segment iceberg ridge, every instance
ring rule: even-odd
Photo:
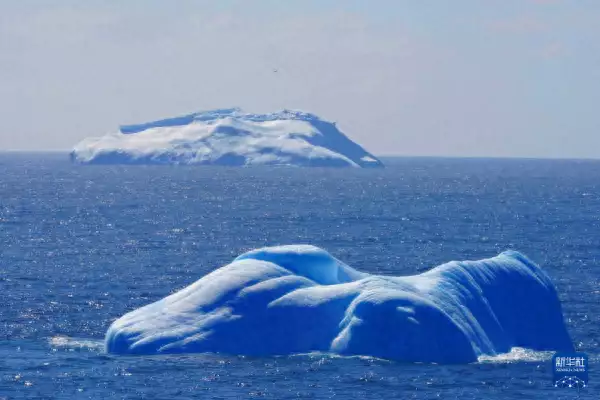
[[[249,165],[282,165],[328,167],[383,167],[382,162],[344,135],[334,123],[323,120],[317,116],[306,112],[285,110],[268,114],[257,114],[245,113],[239,108],[206,111],[140,124],[121,126],[119,132],[95,138],[87,138],[76,145],[71,153],[72,161],[85,164],[204,164],[238,166]]]
[[[241,255],[231,263],[208,274],[186,288],[154,303],[133,311],[116,320],[107,331],[105,342],[107,352],[121,354],[144,354],[210,352],[257,356],[305,353],[315,351],[349,355],[359,355],[413,362],[462,363],[477,361],[478,357],[502,354],[516,347],[537,350],[573,350],[572,342],[565,326],[556,290],[545,272],[520,253],[508,251],[490,259],[447,263],[415,276],[399,277],[372,275],[355,270],[315,246],[297,245],[257,249]]]

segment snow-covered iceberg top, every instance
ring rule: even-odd
[[[108,330],[105,341],[107,352],[126,354],[145,354],[199,352],[216,352],[253,356],[283,355],[316,351],[350,355],[365,355],[412,362],[464,363],[475,361],[481,356],[505,353],[516,347],[538,350],[572,350],[573,346],[565,326],[557,293],[548,276],[525,256],[511,250],[493,258],[479,261],[450,262],[418,275],[405,277],[377,276],[357,271],[318,248],[311,246],[282,246],[255,250],[237,257],[232,263],[214,271],[186,288],[163,299],[129,313],[115,321]]]
[[[381,161],[339,131],[335,124],[321,119],[315,115],[303,112],[286,110],[269,114],[248,114],[237,108],[201,112],[142,124],[121,126],[120,131],[99,137],[85,139],[76,145],[71,154],[72,160],[79,163],[112,164],[204,164],[237,166],[250,165],[282,165],[328,167],[383,167]]]

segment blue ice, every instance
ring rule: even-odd
[[[111,325],[106,335],[105,343],[107,352],[121,354],[157,354],[210,352],[256,356],[284,355],[317,351],[346,355],[364,355],[410,362],[465,363],[476,361],[478,356],[505,353],[516,347],[538,350],[571,350],[573,346],[565,325],[557,293],[547,274],[519,252],[507,251],[487,260],[450,262],[418,275],[402,277],[372,275],[353,269],[317,246],[295,245],[259,249],[243,254],[228,264],[208,274],[186,288],[163,299],[124,315]]]

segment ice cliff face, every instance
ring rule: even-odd
[[[111,353],[140,354],[207,352],[262,356],[322,351],[346,355],[366,355],[412,362],[463,363],[476,361],[478,356],[505,353],[515,346],[537,350],[572,350],[572,343],[565,326],[557,293],[549,278],[539,267],[517,252],[505,252],[493,258],[479,261],[450,262],[419,275],[404,277],[378,276],[357,271],[318,248],[311,246],[282,246],[255,250],[237,257],[232,263],[214,271],[186,288],[163,299],[124,315],[111,325],[106,335],[106,350]]]
[[[324,167],[383,167],[382,162],[340,132],[334,123],[325,121],[310,113],[286,110],[270,114],[248,114],[235,108],[201,112],[142,124],[122,126],[119,132],[95,138],[88,138],[77,144],[70,155],[73,162],[91,164],[193,164],[239,166],[250,165],[282,165]]]

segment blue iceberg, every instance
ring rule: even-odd
[[[378,276],[357,271],[319,248],[306,245],[296,245],[258,249],[241,255],[231,263],[210,273],[186,288],[163,299],[129,313],[115,321],[107,331],[105,342],[107,352],[119,354],[156,354],[210,352],[255,356],[284,355],[317,351],[346,355],[364,355],[410,362],[465,363],[476,361],[479,356],[505,353],[516,347],[538,350],[573,350],[572,342],[565,326],[557,292],[545,272],[518,252],[508,251],[490,259],[475,261],[449,262],[418,275],[404,277]]]
[[[121,126],[119,132],[85,139],[76,145],[71,154],[72,161],[84,164],[166,164],[239,166],[256,165],[282,165],[320,167],[383,167],[382,162],[351,140],[338,129],[335,123],[326,121],[313,114],[287,110],[266,114],[245,113],[236,108],[205,111],[141,124]]]

